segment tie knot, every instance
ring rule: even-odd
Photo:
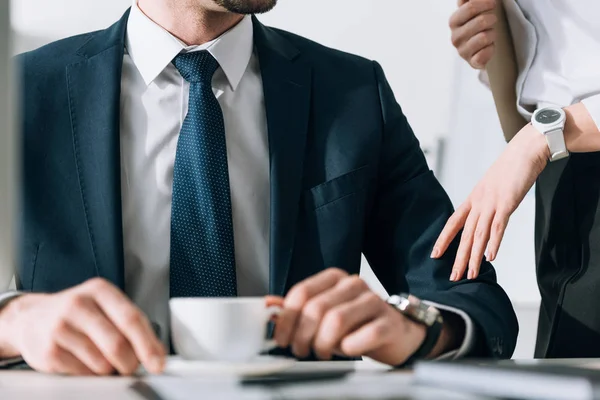
[[[207,50],[202,50],[202,51],[179,54],[173,61],[173,63],[185,80],[191,83],[206,83],[210,84],[213,76],[219,66],[217,61]]]

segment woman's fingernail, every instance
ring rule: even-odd
[[[454,272],[452,272],[450,277],[450,281],[454,282],[456,278],[456,273]]]
[[[431,258],[438,258],[439,256],[439,250],[436,248],[434,248],[431,254]]]
[[[473,270],[469,270],[468,274],[468,278],[469,280],[473,279],[474,275],[474,271]]]

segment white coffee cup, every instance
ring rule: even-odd
[[[267,307],[264,298],[174,298],[170,300],[171,326],[171,338],[174,348],[178,355],[187,360],[234,361],[247,361],[255,357],[262,352],[276,347],[275,342],[266,340],[267,326],[270,319],[281,311],[280,307],[275,306]]]

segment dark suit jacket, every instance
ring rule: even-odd
[[[327,48],[293,34],[263,26],[254,19],[255,49],[260,61],[268,125],[271,189],[270,293],[284,295],[292,285],[332,265],[358,274],[363,252],[388,293],[409,292],[425,299],[465,310],[475,322],[477,341],[473,354],[479,356],[509,357],[515,348],[518,327],[511,303],[497,283],[492,265],[483,263],[480,277],[472,282],[449,283],[456,243],[442,260],[429,259],[433,244],[453,209],[445,192],[428,168],[418,143],[381,70],[377,63]],[[121,73],[128,14],[109,29],[59,41],[18,57],[22,80],[23,182],[21,259],[17,276],[20,290],[56,293],[99,275],[123,288],[124,272],[120,187],[119,125]]]

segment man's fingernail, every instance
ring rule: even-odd
[[[165,362],[165,357],[157,356],[159,355],[153,355],[155,356],[151,356],[149,361],[150,367],[154,373],[159,373],[163,371]]]

